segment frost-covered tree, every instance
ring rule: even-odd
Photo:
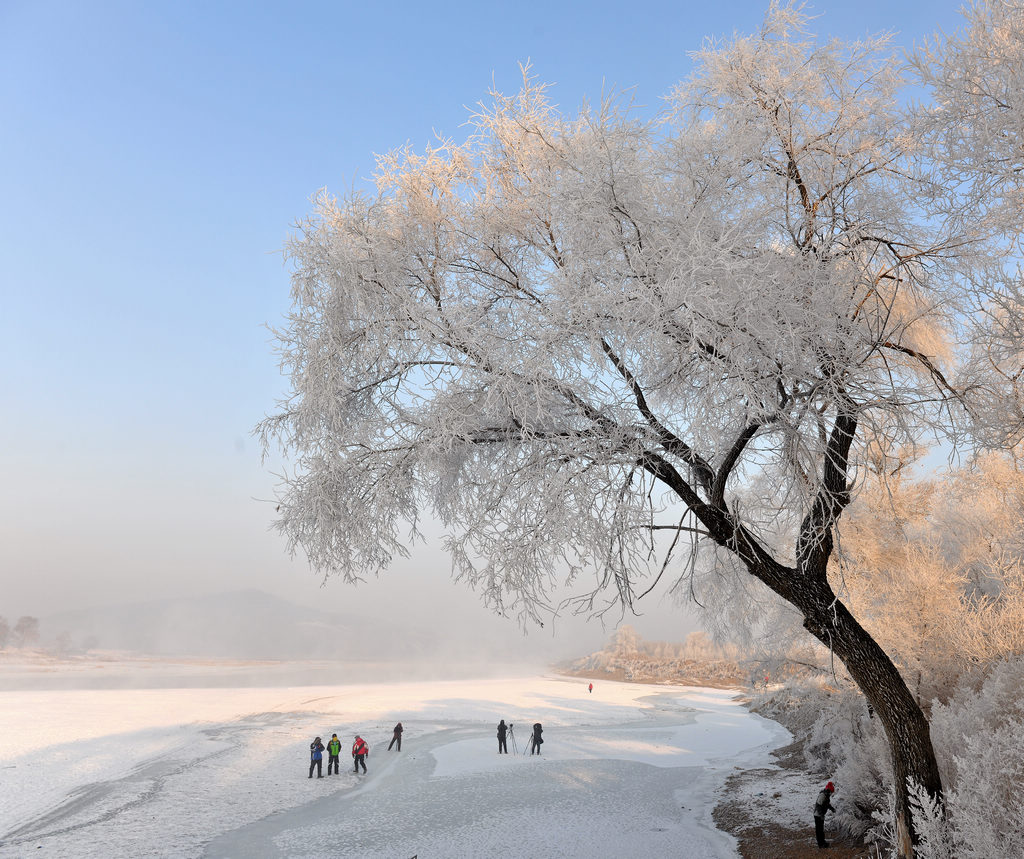
[[[636,658],[642,655],[644,649],[639,635],[631,625],[623,624],[617,629],[609,643],[608,649],[619,658]]]
[[[73,641],[70,633],[66,631],[62,631],[56,638],[55,643],[55,648],[57,655],[64,656],[71,652],[73,648]]]
[[[912,58],[921,82],[927,86],[931,99],[919,110],[914,129],[930,155],[935,179],[931,204],[935,213],[969,226],[987,240],[987,265],[972,256],[963,278],[971,302],[963,316],[965,341],[972,344],[958,378],[958,387],[971,392],[972,432],[983,444],[1004,447],[1020,446],[1024,439],[1024,284],[1019,264],[1024,232],[1024,0],[974,0],[964,6],[965,27],[948,37],[943,35],[924,45]]]
[[[323,193],[287,250],[294,264],[292,313],[276,337],[292,394],[259,427],[266,449],[278,441],[296,468],[282,483],[279,527],[316,568],[354,580],[383,570],[417,538],[427,517],[441,524],[457,575],[476,587],[497,611],[537,620],[556,580],[584,590],[578,608],[595,610],[606,591],[627,607],[672,564],[708,559],[720,570],[731,563],[793,606],[806,629],[843,661],[885,727],[895,771],[900,853],[912,855],[907,783],[942,791],[926,719],[893,662],[836,596],[828,576],[836,523],[851,499],[858,460],[914,445],[953,394],[942,372],[947,303],[955,293],[949,255],[963,241],[914,205],[925,196],[913,165],[920,148],[898,104],[901,83],[886,40],[820,43],[805,32],[806,18],[790,7],[773,7],[759,35],[704,47],[694,77],[674,90],[664,115],[648,123],[613,100],[563,116],[528,75],[520,92],[479,108],[466,143],[444,142],[420,155],[408,149],[380,158],[376,193],[336,200]]]
[[[854,503],[842,526],[842,578],[850,603],[909,678],[919,700],[946,699],[961,680],[1003,658],[1024,655],[1024,477],[1019,464],[1008,456],[989,453],[937,480],[873,483]]]
[[[10,629],[8,621],[4,617],[0,616],[0,649],[4,649],[7,645],[10,634]]]
[[[841,527],[841,557],[834,558],[833,579],[841,582],[844,599],[897,664],[918,701],[925,704],[936,696],[948,696],[962,669],[954,633],[963,617],[964,579],[946,559],[940,547],[941,533],[931,518],[938,490],[932,482],[919,483],[890,478],[886,480],[871,479],[849,510]]]
[[[964,27],[950,36],[942,35],[923,45],[911,59],[923,83],[930,89],[931,100],[919,114],[917,128],[930,142],[939,144],[934,152],[946,195],[951,192],[957,207],[949,213],[973,218],[991,217],[990,230],[1004,238],[1007,220],[1024,225],[1024,2],[1020,0],[973,0],[963,6]],[[1020,232],[1011,238],[1019,242]]]
[[[38,642],[39,638],[39,619],[31,616],[22,616],[17,621],[12,631],[12,639],[16,646],[21,647],[30,647]]]

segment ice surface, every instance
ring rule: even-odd
[[[734,839],[715,830],[710,818],[716,793],[735,767],[770,766],[768,752],[790,739],[784,728],[746,712],[728,691],[601,682],[590,695],[584,679],[546,676],[464,681],[250,689],[222,688],[5,692],[0,721],[0,856],[55,855],[78,857],[292,857],[649,856],[736,857]],[[308,742],[336,732],[343,743],[341,775],[308,780]],[[353,774],[348,749],[356,732],[371,744],[367,776]],[[500,717],[514,724],[519,755],[498,756],[495,726]],[[543,756],[523,755],[533,721],[544,723]],[[402,753],[385,751],[395,721],[405,726]]]

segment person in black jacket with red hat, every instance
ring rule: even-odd
[[[825,840],[824,829],[824,819],[827,812],[834,811],[831,805],[831,798],[835,788],[833,782],[829,781],[824,788],[819,794],[815,803],[814,810],[815,831],[818,848],[827,848],[831,845]]]

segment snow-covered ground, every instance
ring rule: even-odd
[[[717,791],[734,769],[770,765],[768,751],[790,740],[782,726],[750,714],[724,690],[599,682],[590,695],[586,680],[551,675],[465,681],[260,688],[123,689],[4,691],[0,714],[0,856],[49,855],[68,857],[412,857],[736,857],[735,840],[715,829],[710,817]],[[333,732],[343,741],[341,774],[308,780],[308,746],[315,735],[327,741]],[[498,756],[495,727],[500,717],[514,724],[519,755]],[[367,775],[353,774],[349,749],[357,732],[371,745]],[[533,722],[544,723],[543,756],[522,754]],[[405,728],[402,753],[386,750],[394,723],[401,720]]]

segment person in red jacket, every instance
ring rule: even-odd
[[[361,765],[364,775],[367,771],[365,760],[369,752],[368,745],[360,736],[356,735],[352,748],[352,754],[354,761],[354,772],[358,772]]]

